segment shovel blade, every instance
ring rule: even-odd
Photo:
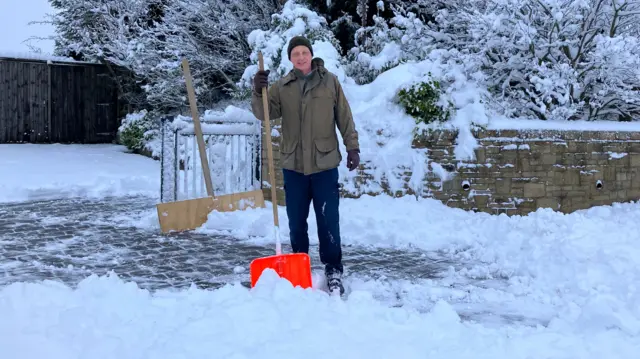
[[[208,220],[208,215],[215,207],[215,203],[213,197],[205,197],[203,198],[191,199],[173,202],[161,203],[157,204],[158,217],[161,229],[163,233],[174,232],[179,232],[196,229],[204,224]]]
[[[265,203],[262,190],[255,190],[246,192],[227,194],[214,197],[207,197],[170,202],[156,204],[160,226],[163,233],[175,232],[179,232],[196,229],[204,224],[208,219],[209,213],[215,210],[221,212],[228,212],[250,208],[265,207]]]
[[[253,288],[257,282],[260,276],[265,269],[272,269],[282,278],[286,279],[291,282],[294,287],[299,286],[303,288],[310,288],[312,284],[311,267],[309,254],[304,253],[290,253],[258,258],[253,260],[250,265],[251,287]]]

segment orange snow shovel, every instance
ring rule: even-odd
[[[281,242],[279,228],[278,209],[276,193],[275,175],[273,161],[273,156],[271,140],[271,132],[268,103],[267,89],[262,87],[262,96],[266,137],[266,144],[267,148],[273,212],[274,222],[274,232],[276,240],[276,255],[266,257],[258,258],[252,261],[250,265],[251,287],[254,287],[263,271],[266,269],[273,269],[280,277],[289,280],[294,287],[299,286],[303,288],[308,288],[312,286],[310,259],[308,253],[297,253],[281,254]],[[264,68],[262,53],[259,52],[259,68],[262,72]]]
[[[194,126],[203,173],[206,185],[207,196],[202,198],[188,199],[174,202],[160,203],[156,205],[161,229],[164,234],[173,231],[178,232],[195,229],[207,222],[209,213],[213,211],[227,212],[249,208],[265,207],[263,194],[261,189],[245,192],[215,196],[213,188],[208,159],[206,153],[206,149],[196,104],[196,100],[188,61],[183,59],[182,64]]]

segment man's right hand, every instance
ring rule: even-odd
[[[264,88],[268,86],[268,78],[270,71],[271,70],[263,70],[261,71],[259,70],[254,77],[253,81],[254,85],[254,88],[256,92],[261,92],[262,88]]]

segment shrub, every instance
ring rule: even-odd
[[[151,118],[145,109],[139,112],[127,114],[118,130],[118,142],[126,147],[133,152],[138,153],[144,150],[148,150],[147,145],[156,136],[157,130]]]
[[[448,120],[451,114],[448,106],[441,105],[441,87],[439,81],[429,80],[430,81],[416,83],[409,87],[401,89],[398,94],[399,103],[403,106],[407,114],[415,118],[417,124],[421,123],[428,124],[434,122],[444,122]]]

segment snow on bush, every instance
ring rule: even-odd
[[[398,7],[394,9],[395,16],[388,22],[380,16],[373,16],[374,24],[357,30],[355,36],[355,47],[348,52],[348,60],[347,73],[359,83],[369,83],[379,74],[401,63],[412,60],[417,61],[424,59],[433,47],[433,43],[427,35],[432,31],[412,12],[407,12]]]
[[[548,120],[565,120],[582,119],[627,120],[640,116],[640,45],[637,38],[640,19],[640,2],[628,0],[544,0],[532,2],[528,0],[451,0],[438,14],[436,21],[442,36],[441,43],[472,55],[467,58],[486,74],[492,107],[506,116]]]
[[[158,158],[161,153],[159,138],[158,124],[146,110],[127,114],[120,124],[118,131],[118,141],[132,151],[138,153],[145,151],[149,151],[153,157]]]
[[[415,118],[417,123],[423,123],[427,124],[436,121],[444,122],[449,119],[450,113],[447,104],[441,103],[441,87],[438,81],[431,80],[423,82],[416,83],[407,88],[403,88],[398,92],[399,101],[403,106],[408,114]]]

